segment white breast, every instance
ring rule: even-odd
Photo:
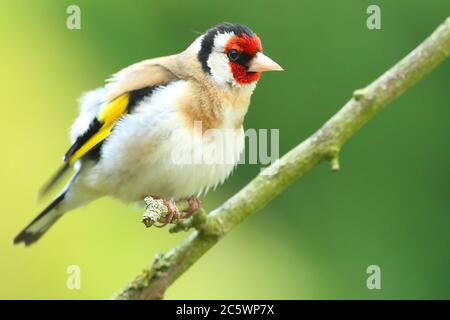
[[[230,174],[238,160],[244,146],[244,133],[242,129],[232,129],[220,128],[202,135],[196,134],[194,130],[186,128],[184,120],[176,107],[178,102],[186,91],[187,85],[186,81],[178,81],[155,91],[149,99],[145,99],[135,108],[136,112],[121,119],[102,148],[102,157],[96,166],[88,172],[87,180],[90,185],[104,194],[113,196],[125,201],[140,201],[147,195],[170,197],[177,199],[197,194],[219,184]]]

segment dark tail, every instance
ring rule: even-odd
[[[65,162],[50,179],[40,190],[38,196],[40,198],[44,197],[65,175],[70,167],[69,163]]]
[[[28,246],[39,240],[44,233],[61,217],[61,213],[56,210],[57,205],[61,203],[64,199],[66,192],[63,192],[57,197],[23,230],[16,236],[14,240],[14,244],[18,244],[22,242],[27,246]]]

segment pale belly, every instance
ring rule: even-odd
[[[240,155],[244,147],[244,134],[243,129],[225,129],[215,130],[206,134],[194,134],[193,130],[187,129],[177,113],[168,109],[158,111],[158,116],[131,115],[125,118],[114,130],[111,136],[104,144],[100,161],[90,170],[86,180],[89,185],[103,195],[112,196],[127,202],[141,201],[147,195],[167,197],[178,199],[198,194],[216,186],[224,181],[229,175],[239,160]]]

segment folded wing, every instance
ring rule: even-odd
[[[173,57],[166,57],[140,62],[122,70],[112,77],[106,87],[107,91],[106,98],[107,102],[93,119],[88,127],[84,132],[77,136],[74,142],[64,156],[64,163],[45,186],[41,190],[39,195],[42,196],[49,192],[65,174],[75,162],[89,156],[97,156],[101,145],[109,136],[118,120],[130,111],[140,99],[151,94],[156,87],[164,85],[178,79],[175,74]]]

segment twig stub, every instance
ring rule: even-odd
[[[153,225],[162,218],[164,218],[168,212],[168,208],[165,205],[163,200],[161,199],[156,199],[150,196],[147,196],[144,200],[146,203],[146,209],[144,214],[143,215],[141,220],[147,228],[152,226]]]

